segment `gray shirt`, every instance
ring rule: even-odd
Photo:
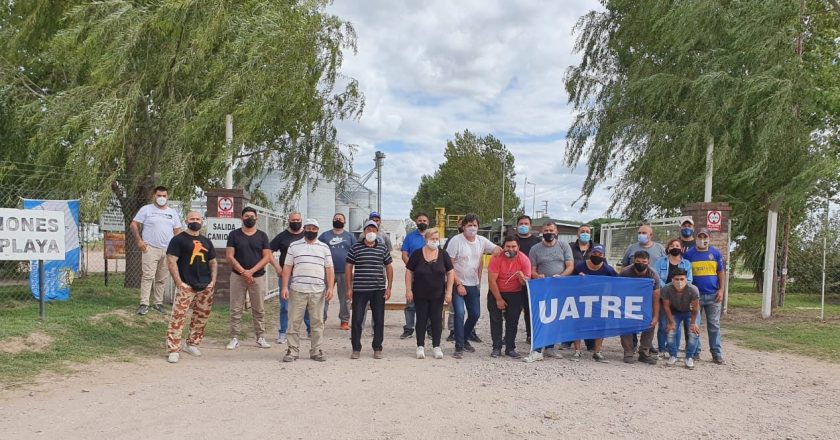
[[[662,287],[660,296],[663,301],[667,299],[670,303],[670,308],[672,312],[690,312],[691,302],[699,299],[699,290],[694,286],[688,283],[682,293],[679,293],[673,285],[670,283]]]
[[[657,242],[653,242],[652,246],[648,248],[643,248],[639,242],[629,245],[621,261],[621,266],[628,266],[632,264],[633,255],[638,251],[643,250],[649,253],[649,263],[652,264],[662,257],[666,256],[666,252],[664,246]]]
[[[573,262],[573,254],[571,248],[568,243],[555,240],[554,246],[546,246],[544,241],[533,246],[529,253],[529,257],[532,267],[532,271],[543,275],[549,277],[562,274],[565,270],[565,262]]]

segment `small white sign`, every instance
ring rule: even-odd
[[[241,227],[241,220],[238,218],[227,218],[207,217],[207,236],[211,241],[217,250],[223,250],[226,246],[229,233]]]
[[[64,212],[54,211],[9,209],[0,207],[0,260],[18,260],[22,261],[35,260],[65,260],[65,245]]]
[[[121,232],[125,232],[125,225],[123,215],[118,201],[116,197],[112,196],[109,200],[108,205],[100,218],[100,231]]]
[[[721,230],[722,216],[721,211],[707,211],[707,228],[712,232],[718,232]]]

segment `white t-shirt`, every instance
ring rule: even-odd
[[[329,246],[318,240],[310,244],[303,238],[290,244],[283,267],[292,266],[292,271],[290,288],[296,291],[304,293],[314,293],[321,292],[326,289],[325,274],[325,267],[334,267]]]
[[[161,209],[152,204],[149,204],[142,207],[135,216],[133,220],[143,225],[142,232],[142,239],[148,245],[156,248],[167,249],[170,240],[174,237],[174,228],[182,229],[182,224],[178,212],[167,206]]]
[[[477,235],[475,241],[469,242],[463,234],[458,234],[450,239],[446,249],[452,259],[455,272],[458,278],[464,285],[471,286],[479,286],[481,278],[482,258],[483,254],[491,254],[496,247],[490,240],[483,236]]]

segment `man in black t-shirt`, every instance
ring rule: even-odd
[[[638,361],[653,365],[657,364],[657,357],[651,354],[652,343],[655,332],[655,328],[658,321],[660,302],[660,279],[656,272],[650,268],[649,263],[650,256],[647,251],[640,250],[635,252],[633,259],[633,264],[622,269],[620,276],[624,277],[643,278],[648,278],[652,280],[651,292],[652,296],[652,321],[649,328],[641,333],[639,340],[638,355]],[[623,359],[625,363],[634,363],[634,341],[636,334],[632,333],[621,336],[621,344],[624,351],[624,357]]]
[[[168,268],[176,287],[177,291],[165,341],[169,352],[168,363],[178,363],[181,346],[181,335],[187,311],[192,308],[189,337],[183,350],[196,357],[202,355],[198,347],[204,335],[204,330],[212,309],[214,287],[217,279],[217,260],[212,242],[200,233],[202,226],[202,215],[193,211],[188,214],[186,219],[187,229],[171,239],[166,252]]]
[[[288,227],[272,239],[269,246],[272,252],[280,252],[279,257],[276,261],[272,258],[270,262],[274,267],[278,274],[278,286],[281,292],[284,288],[289,288],[290,280],[284,280],[282,275],[284,264],[289,247],[292,243],[304,239],[303,221],[301,213],[293,210],[288,216]],[[279,333],[276,343],[281,344],[286,343],[289,317],[288,316],[288,300],[279,295]],[[304,321],[307,331],[307,335],[311,335],[311,327],[308,309],[304,315]]]
[[[539,235],[532,234],[531,229],[532,222],[530,217],[526,215],[520,215],[517,219],[517,225],[515,239],[521,252],[526,256],[528,256],[532,247],[543,242]],[[530,345],[531,339],[530,312],[530,305],[528,301],[523,301],[523,305],[522,310],[524,315],[526,332],[526,343]]]
[[[230,350],[237,348],[240,329],[242,312],[244,308],[246,291],[250,298],[257,346],[261,348],[270,348],[264,337],[264,299],[267,288],[265,280],[261,277],[265,275],[265,266],[269,264],[272,258],[267,235],[263,231],[256,229],[257,217],[256,209],[246,206],[241,213],[242,227],[231,232],[228,237],[226,252],[226,260],[231,264],[230,285],[230,319],[231,339],[226,348]]]

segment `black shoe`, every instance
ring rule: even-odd
[[[648,356],[642,355],[640,354],[638,358],[639,362],[640,362],[652,365],[656,365],[658,360],[659,359],[655,356]]]
[[[474,347],[468,342],[465,342],[463,350],[472,353],[476,351]]]
[[[137,314],[140,315],[146,315],[148,312],[149,307],[146,305],[140,305],[137,310]]]
[[[468,340],[472,342],[478,343],[482,343],[483,342],[477,334],[473,331],[469,337]]]
[[[713,356],[713,362],[716,364],[721,365],[725,365],[726,362],[725,361],[721,356]]]
[[[506,352],[506,356],[510,357],[514,359],[520,359],[521,357],[521,355],[517,352],[515,350],[511,350],[511,351]]]
[[[161,304],[156,304],[152,306],[152,309],[162,314],[166,314],[166,312],[163,305]]]
[[[456,350],[453,354],[453,358],[458,359],[462,359],[463,357],[463,351],[459,350]]]
[[[650,348],[649,353],[655,355],[659,354],[659,350],[656,348]]]
[[[501,350],[499,349],[493,349],[491,352],[490,356],[493,358],[497,358],[501,356]]]
[[[403,333],[400,335],[400,339],[406,339],[410,337],[414,334],[414,329],[405,329]]]
[[[447,342],[454,342],[455,340],[455,335],[453,331],[451,331],[446,339]]]

